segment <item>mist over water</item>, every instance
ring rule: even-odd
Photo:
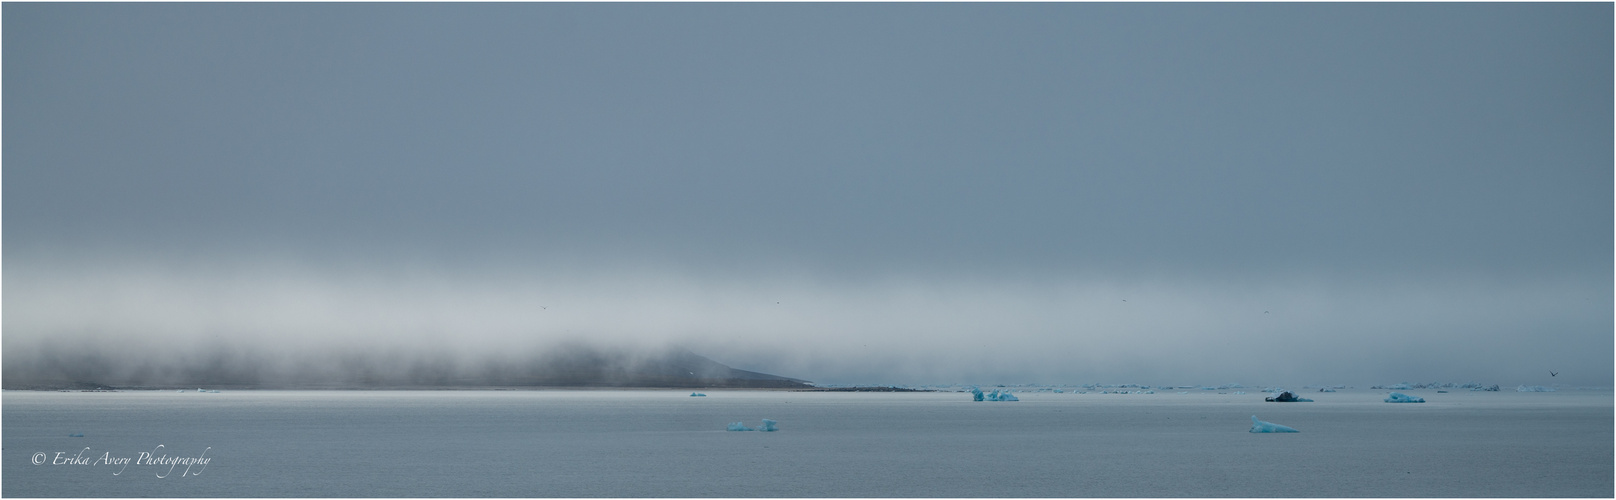
[[[1383,383],[1419,381],[1603,385],[1608,358],[1585,339],[1602,328],[1609,290],[1576,282],[1483,283],[1297,279],[1288,282],[1157,280],[999,280],[976,278],[873,276],[865,281],[818,279],[808,275],[702,275],[644,270],[605,274],[517,267],[453,273],[403,266],[301,267],[293,265],[101,264],[32,268],[11,262],[5,277],[7,296],[5,375],[13,381],[53,373],[75,373],[109,380],[215,378],[218,385],[261,379],[314,383],[426,383],[535,365],[563,366],[576,356],[644,357],[679,347],[738,368],[833,384],[1016,383]]]

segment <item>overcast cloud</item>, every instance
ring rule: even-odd
[[[52,342],[144,356],[211,345],[310,352],[339,345],[491,351],[570,340],[683,345],[732,366],[828,383],[1196,382],[1369,383],[1416,381],[1612,385],[1613,7],[1609,4],[30,4],[4,4],[4,362],[30,359]]]

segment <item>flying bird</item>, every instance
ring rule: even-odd
[[[1557,372],[1551,371],[1550,370],[1551,376],[1552,377],[1557,376]]]

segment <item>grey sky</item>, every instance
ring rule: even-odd
[[[1445,380],[1497,378],[1503,384],[1557,367],[1582,383],[1610,385],[1612,373],[1612,6],[1584,4],[4,4],[4,214],[6,355],[36,339],[68,335],[245,339],[265,334],[354,339],[454,338],[481,345],[576,335],[695,344],[720,361],[817,381],[1102,381],[1094,378]]]

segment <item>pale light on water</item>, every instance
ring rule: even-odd
[[[1424,404],[1384,404],[1385,391],[1359,389],[1308,395],[1314,403],[1264,403],[1262,393],[1238,395],[1201,392],[1142,395],[1019,393],[1019,402],[974,402],[964,393],[849,393],[707,390],[707,397],[690,397],[688,390],[602,391],[282,391],[62,393],[6,391],[4,395],[4,496],[130,496],[277,497],[292,496],[743,497],[1020,496],[1052,497],[1278,496],[1609,497],[1613,496],[1613,402],[1610,390],[1543,393],[1402,391],[1427,398]],[[52,465],[58,452],[72,458],[85,448],[94,460],[152,454],[208,458],[205,466],[133,464]],[[1295,434],[1249,434],[1252,416],[1301,430]],[[778,421],[779,432],[725,432],[726,423],[740,421],[755,427],[765,418]]]

